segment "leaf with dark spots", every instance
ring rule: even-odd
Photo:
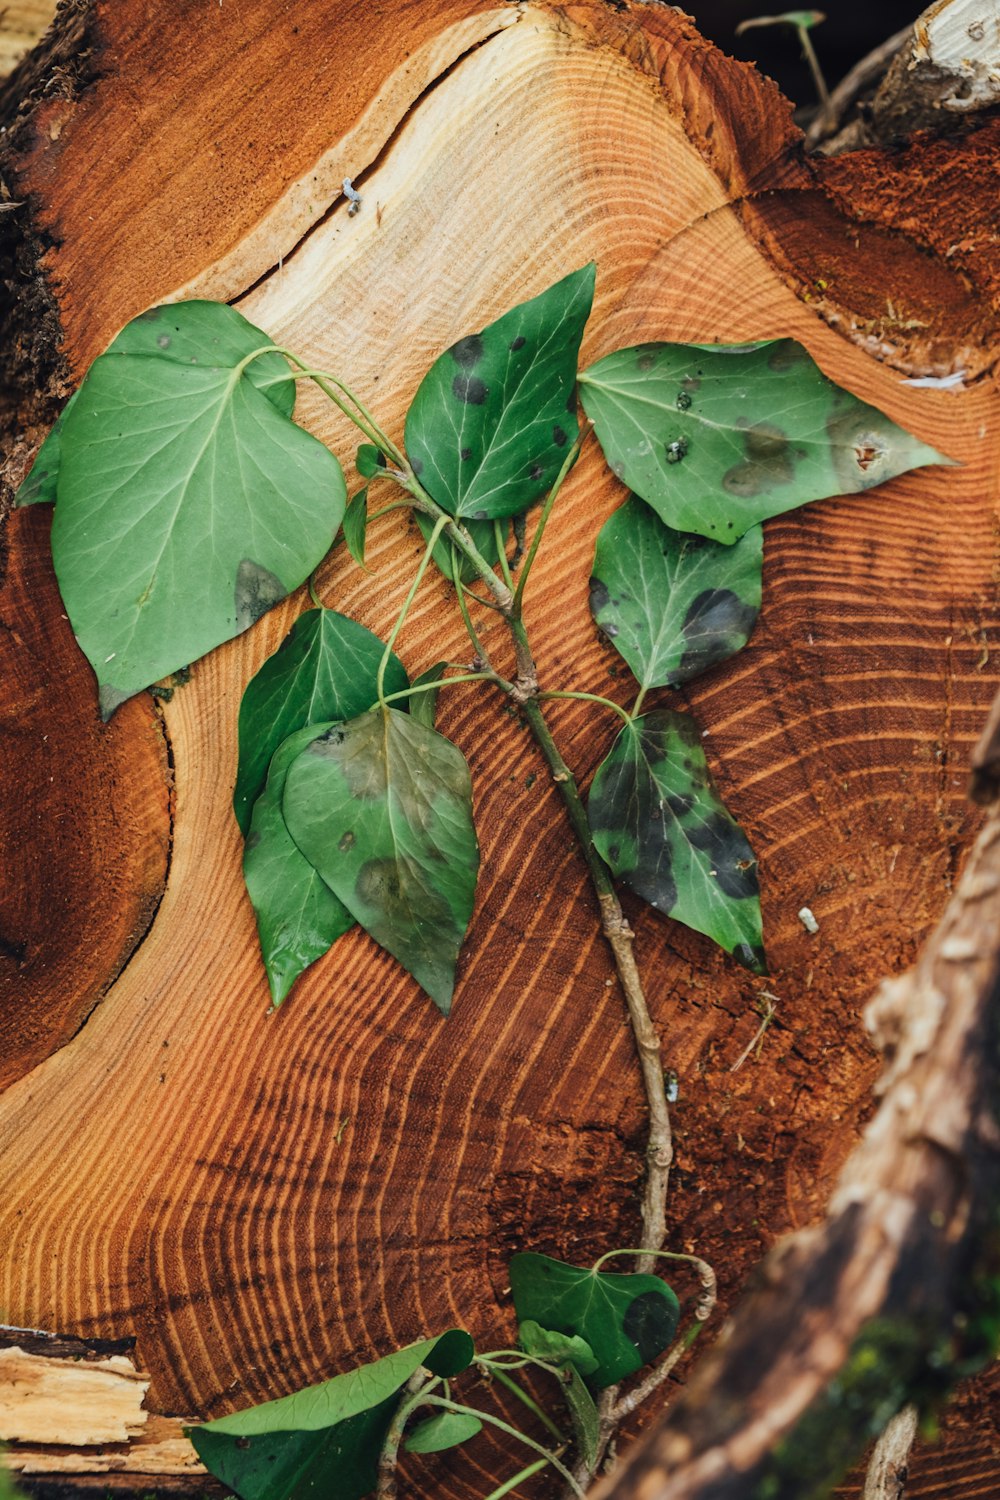
[[[456,363],[464,370],[472,370],[483,357],[484,349],[482,336],[474,334],[463,337],[452,346],[448,352]]]
[[[650,1363],[669,1343],[676,1326],[676,1313],[672,1306],[657,1292],[649,1290],[636,1297],[626,1309],[621,1330],[638,1348],[643,1363]]]
[[[452,391],[456,399],[460,402],[479,406],[484,404],[489,393],[487,387],[480,378],[463,372],[455,376],[452,382]]]
[[[172,357],[184,341],[197,348],[205,304],[178,304],[169,309],[169,350],[140,352],[159,324],[153,318],[132,326],[93,364],[64,422],[51,548],[56,572],[71,626],[109,699],[128,697],[239,633],[261,609],[299,586],[326,553],[343,516],[347,496],[340,466],[324,444],[289,420],[276,401],[280,382],[263,394],[252,378],[256,363],[211,365],[222,344],[210,344],[201,363]],[[269,347],[268,337],[239,318],[249,350]]]
[[[260,945],[274,1007],[279,1007],[302,972],[326,953],[333,943],[354,925],[354,919],[298,849],[285,826],[281,805],[287,769],[308,744],[331,726],[320,723],[300,729],[285,739],[272,756],[265,788],[254,804],[251,823],[244,851],[243,872],[247,890],[256,915]]]
[[[696,724],[686,715],[658,710],[627,725],[595,775],[587,808],[595,846],[615,874],[659,911],[708,936],[756,972],[764,972],[756,858],[743,832],[724,806],[707,767]]]
[[[762,529],[755,526],[732,547],[710,542],[703,537],[672,530],[644,503],[632,495],[608,521],[599,533],[590,588],[591,611],[597,624],[626,661],[642,687],[673,686],[689,680],[742,649],[752,631],[761,603]]]
[[[597,1363],[586,1376],[598,1390],[616,1383],[654,1359],[670,1345],[678,1322],[679,1304],[671,1288],[656,1276],[635,1274],[617,1274],[581,1269],[533,1252],[515,1254],[509,1265],[511,1290],[520,1327],[530,1322],[550,1331],[585,1341]]]
[[[455,746],[427,726],[394,709],[377,707],[309,745],[289,768],[282,807],[288,830],[302,852],[359,923],[412,974],[446,1015],[450,1007],[459,952],[472,911],[479,856],[472,816],[471,785],[467,764]],[[348,831],[355,837],[348,850],[338,847]]]
[[[234,592],[234,604],[237,625],[240,631],[248,629],[273,607],[287,596],[287,591],[279,578],[271,571],[246,557],[239,564]]]
[[[405,440],[408,457],[426,489],[445,510],[459,517],[507,518],[525,510],[550,488],[563,462],[565,447],[578,436],[574,394],[579,346],[593,296],[595,268],[591,265],[569,275],[537,297],[514,308],[478,333],[460,339],[436,361],[419,387],[406,418]]]
[[[493,520],[467,519],[463,523],[477,549],[488,563],[493,564],[498,561],[499,551]],[[454,581],[452,561],[453,545],[447,535],[440,535],[432,552],[432,560],[440,572],[450,581]],[[472,584],[479,576],[475,568],[464,555],[459,555],[458,562],[459,575],[463,583]],[[433,518],[414,510],[413,516],[425,541],[429,541],[434,528]]]
[[[581,400],[613,472],[657,511],[666,525],[731,544],[762,520],[821,498],[863,490],[917,466],[951,462],[876,410],[835,385],[818,368],[806,351],[789,339],[742,345],[651,344],[614,352],[579,375]]]
[[[364,626],[333,610],[312,609],[301,615],[280,647],[262,666],[245,690],[239,712],[239,764],[233,802],[235,816],[244,835],[249,830],[253,803],[263,788],[272,755],[287,736],[309,724],[350,719],[370,708],[377,700],[377,674],[385,644]],[[393,653],[388,663],[383,687],[386,694],[406,690],[409,680],[400,660]]]
[[[422,1365],[446,1379],[468,1367],[474,1352],[472,1340],[463,1330],[452,1329],[440,1336],[415,1344],[317,1385],[188,1430],[188,1434],[197,1454],[210,1473],[245,1500],[360,1500],[376,1488],[379,1457],[403,1387]]]

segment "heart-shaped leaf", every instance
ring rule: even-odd
[[[448,1379],[468,1366],[474,1353],[472,1341],[466,1332],[454,1328],[435,1339],[426,1340],[318,1385],[192,1429],[189,1435],[199,1457],[212,1474],[245,1500],[313,1500],[317,1494],[332,1500],[359,1500],[376,1486],[379,1455],[403,1386],[421,1365]]]
[[[520,1325],[530,1319],[544,1328],[585,1339],[599,1363],[590,1378],[598,1389],[614,1384],[653,1360],[671,1343],[679,1317],[679,1302],[669,1286],[658,1278],[646,1275],[622,1275],[580,1269],[534,1252],[515,1254],[509,1266],[512,1295]]]
[[[343,514],[347,494],[339,464],[326,447],[282,415],[239,369],[187,364],[135,354],[108,355],[96,360],[64,425],[51,549],[61,593],[77,639],[97,674],[104,718],[125,699],[244,630],[303,581],[328,549]]]
[[[653,507],[668,526],[730,544],[761,520],[818,499],[865,490],[917,466],[952,462],[825,377],[806,351],[790,339],[735,346],[651,344],[615,351],[580,374],[580,396],[613,472]]]
[[[725,808],[706,763],[697,726],[689,716],[664,710],[645,715],[625,726],[594,777],[587,810],[596,848],[613,872],[658,910],[711,938],[753,972],[765,972],[756,859],[742,829]]]
[[[475,1436],[483,1429],[480,1420],[468,1413],[442,1411],[417,1425],[404,1442],[405,1451],[421,1454],[428,1454],[453,1448]]]
[[[226,303],[203,300],[191,300],[157,306],[131,320],[109,345],[106,355],[137,356],[184,365],[233,369],[250,355],[273,344],[271,338]],[[278,352],[263,354],[246,366],[246,378],[270,400],[277,410],[290,419],[295,408],[296,382],[285,358]]]
[[[753,628],[761,603],[762,529],[754,526],[731,548],[666,526],[649,506],[633,496],[606,523],[599,534],[590,589],[590,606],[596,622],[626,661],[642,687],[673,686],[689,680],[743,648]]]
[[[578,431],[574,391],[579,346],[593,298],[595,267],[591,264],[564,278],[538,296],[518,306],[479,332],[462,338],[437,360],[419,387],[405,421],[405,441],[408,458],[425,489],[451,514],[471,519],[502,518],[522,512],[549,490]]]
[[[243,860],[244,880],[256,915],[260,945],[275,1009],[281,1004],[302,972],[326,953],[334,941],[354,925],[354,919],[306,859],[288,833],[280,807],[288,768],[310,741],[330,728],[330,724],[313,724],[295,732],[278,747],[271,760],[265,788],[255,802]]]
[[[271,343],[270,339],[227,304],[205,301],[188,301],[155,308],[131,321],[108,347],[107,354],[140,355],[176,363],[232,368],[248,355]],[[15,496],[15,506],[56,501],[62,430],[79,390],[70,398],[35,458],[35,463]],[[247,377],[287,417],[292,417],[297,389],[286,360],[278,353],[263,355],[247,366]]]
[[[233,803],[235,816],[244,835],[248,832],[254,800],[261,793],[273,753],[292,732],[312,723],[354,718],[377,702],[377,675],[385,644],[363,625],[331,609],[313,609],[302,613],[279,648],[262,666],[244,691],[239,714],[239,764]],[[384,693],[404,691],[410,683],[400,660],[393,653],[386,667]]]
[[[472,911],[479,855],[472,818],[471,785],[467,763],[453,744],[407,714],[379,706],[363,716],[335,726],[302,752],[288,771],[283,802],[285,822],[294,841],[359,923],[408,970],[445,1014],[450,1010],[457,958]]]
[[[589,1345],[584,1339],[544,1328],[534,1320],[528,1319],[519,1324],[518,1334],[519,1342],[528,1354],[558,1365],[573,1364],[584,1376],[593,1373],[598,1367],[598,1361]]]

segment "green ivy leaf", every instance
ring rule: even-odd
[[[564,1373],[563,1392],[572,1422],[575,1440],[581,1457],[592,1467],[596,1464],[600,1449],[600,1420],[595,1403],[579,1369],[571,1364],[566,1366]]]
[[[360,1500],[376,1486],[379,1454],[404,1385],[421,1364],[446,1379],[461,1372],[471,1361],[474,1351],[471,1338],[463,1330],[453,1329],[434,1339],[426,1340],[318,1385],[192,1429],[189,1435],[199,1457],[212,1474],[245,1500],[313,1500],[318,1493],[330,1500]]]
[[[149,358],[156,361],[232,370],[252,352],[272,344],[272,339],[226,303],[202,300],[191,300],[157,306],[133,319],[110,344],[107,355]],[[276,352],[261,356],[246,367],[246,377],[286,417],[291,418],[296,401],[296,382],[284,357]]]
[[[693,678],[743,648],[753,628],[761,604],[762,529],[754,526],[731,548],[666,526],[647,505],[633,495],[605,524],[598,537],[589,601],[596,623],[619,651],[643,688],[677,685]]]
[[[738,346],[651,344],[616,351],[580,374],[580,396],[612,471],[654,508],[668,526],[730,544],[762,520],[818,499],[866,490],[917,466],[951,462],[880,413],[830,381],[796,342],[786,339]]]
[[[374,444],[365,443],[360,445],[357,450],[355,464],[358,472],[365,480],[371,480],[385,474],[386,464],[384,456]]]
[[[499,550],[493,521],[464,522],[474,544],[487,563],[494,564],[499,560]],[[454,583],[454,572],[452,564],[453,545],[447,535],[440,535],[432,551],[432,560],[445,578]],[[474,583],[480,576],[472,564],[464,555],[459,555],[459,576],[462,582],[468,584]],[[433,519],[419,512],[414,512],[414,518],[426,542],[430,540],[434,526]]]
[[[384,642],[360,624],[333,610],[313,608],[300,616],[278,650],[267,660],[247,686],[241,702],[238,727],[239,764],[233,802],[235,816],[244,835],[249,829],[253,804],[263,788],[270,760],[278,746],[293,732],[311,723],[355,718],[377,702],[377,672],[384,650]],[[410,685],[403,665],[393,653],[388,663],[383,687],[386,694],[404,690]]]
[[[288,768],[307,744],[331,727],[329,723],[310,725],[293,733],[278,747],[271,760],[265,788],[255,802],[243,860],[243,872],[247,890],[256,915],[260,945],[275,1009],[281,1004],[302,972],[329,950],[335,940],[354,926],[354,919],[306,859],[288,833],[280,807]]]
[[[671,1288],[657,1277],[634,1274],[623,1275],[580,1269],[530,1251],[513,1256],[509,1268],[512,1293],[519,1324],[531,1319],[546,1329],[585,1339],[599,1363],[590,1378],[598,1389],[612,1385],[656,1358],[671,1342],[679,1320],[679,1304]]]
[[[190,301],[154,308],[128,323],[105,353],[143,356],[189,365],[210,365],[230,369],[255,350],[271,342],[268,337],[227,304],[205,301]],[[38,453],[34,465],[15,496],[15,506],[56,501],[62,431],[71,408],[79,395],[79,390],[71,396]],[[295,405],[296,386],[284,357],[276,353],[260,357],[247,367],[247,377],[287,417],[291,417]]]
[[[518,1334],[519,1341],[527,1353],[558,1365],[572,1364],[583,1375],[592,1374],[598,1367],[599,1363],[588,1343],[579,1336],[556,1332],[543,1327],[534,1320],[528,1319],[519,1325]]]
[[[479,855],[472,818],[471,785],[467,764],[455,746],[431,729],[392,708],[376,708],[358,718],[336,726],[305,749],[288,771],[283,802],[286,825],[302,852],[361,925],[410,972],[445,1015],[450,1009],[458,954],[472,912]]]
[[[624,728],[595,775],[587,808],[595,846],[612,871],[659,911],[710,937],[753,972],[765,973],[756,859],[743,831],[724,806],[707,766],[697,725],[688,715],[662,710],[640,717]]]
[[[431,690],[424,692],[412,693],[409,700],[409,709],[412,719],[430,729],[434,729],[438,691]],[[428,684],[439,683],[443,677],[447,662],[438,662],[417,677],[412,684],[413,688]]]
[[[421,483],[442,507],[455,516],[474,519],[503,518],[522,512],[549,490],[578,431],[574,391],[579,347],[593,297],[595,269],[593,263],[564,278],[537,297],[516,307],[479,332],[462,338],[437,360],[419,387],[406,418],[405,441],[408,458]]]
[[[16,492],[13,503],[15,507],[23,507],[36,503],[55,503],[61,456],[62,431],[72,407],[79,395],[78,391],[71,396],[39,449],[31,469]]]
[[[417,1425],[412,1431],[404,1443],[405,1451],[421,1454],[427,1454],[446,1450],[457,1446],[478,1434],[483,1428],[479,1419],[467,1413],[442,1411]]]
[[[366,485],[351,498],[346,508],[342,525],[344,539],[351,557],[360,566],[365,567],[365,552],[368,515],[367,502],[368,489]]]
[[[62,597],[79,643],[97,674],[103,718],[108,718],[121,701],[243,631],[302,582],[324,555],[343,516],[346,494],[341,467],[324,445],[283,416],[249,379],[227,368],[189,365],[137,355],[104,355],[95,362],[65,424],[51,547]]]

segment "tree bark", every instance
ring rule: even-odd
[[[161,8],[77,1],[19,84],[25,98],[8,131],[4,182],[21,209],[0,216],[9,283],[9,483],[17,483],[54,409],[121,325],[150,304],[180,295],[226,297],[279,341],[346,377],[394,434],[423,370],[444,346],[593,257],[599,288],[583,359],[644,339],[799,338],[830,375],[961,462],[769,523],[763,617],[747,650],[682,694],[699,716],[722,789],[759,853],[777,1013],[757,1058],[729,1072],[757,1028],[757,982],[651,911],[629,906],[666,1062],[680,1077],[669,1244],[714,1262],[726,1303],[777,1236],[815,1224],[868,1115],[877,1064],[858,1017],[875,975],[902,971],[945,907],[978,821],[964,794],[968,756],[996,686],[996,359],[1000,278],[982,166],[996,158],[995,125],[960,140],[812,162],[774,86],[714,49],[666,5],[301,0]],[[209,1417],[319,1379],[456,1321],[486,1342],[512,1335],[505,1261],[525,1246],[582,1262],[636,1238],[643,1116],[636,1064],[595,912],[553,788],[515,720],[471,692],[442,703],[443,727],[472,762],[484,874],[452,1019],[445,1024],[385,955],[351,934],[270,1017],[230,810],[239,693],[306,603],[299,595],[200,664],[168,703],[134,700],[105,728],[54,588],[41,507],[8,518],[0,621],[10,654],[0,699],[18,756],[2,835],[12,876],[0,912],[4,1093],[0,1101],[0,1309],[15,1324],[108,1339],[134,1336],[155,1413]],[[595,531],[623,496],[593,452],[575,470],[534,576],[527,608],[545,686],[616,692],[585,606]],[[396,516],[372,528],[367,579],[335,552],[319,579],[323,599],[384,634],[397,613],[415,537]],[[413,671],[464,649],[440,583],[421,593],[401,649]],[[446,1471],[414,1468],[414,1493],[470,1497],[500,1461],[485,1439]],[[761,1295],[789,1322],[818,1295],[815,1265],[795,1248]],[[609,743],[586,707],[565,703],[556,718],[562,752],[587,777]],[[847,1258],[865,1246],[865,1210],[854,1204],[812,1234]],[[719,1401],[709,1372],[678,1408],[694,1453]],[[355,443],[337,417],[302,393],[300,417],[348,462]],[[952,1275],[958,1261],[925,1246],[909,1269]],[[924,1146],[943,1192],[952,1167]],[[959,374],[949,390],[903,383]],[[820,919],[815,937],[797,919],[804,904]],[[834,1355],[850,1343],[829,1312]],[[364,200],[349,218],[344,177]]]

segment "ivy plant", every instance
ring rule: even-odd
[[[154,309],[131,322],[92,366],[41,449],[17,501],[54,504],[52,557],[69,621],[94,671],[101,716],[244,630],[310,578],[341,532],[350,558],[364,568],[368,527],[408,508],[426,541],[396,622],[385,641],[315,597],[242,697],[233,803],[273,1006],[283,1004],[300,975],[357,924],[406,969],[441,1012],[449,1012],[480,866],[469,770],[461,751],[434,727],[439,693],[476,683],[502,695],[524,719],[549,765],[589,874],[637,1043],[650,1121],[638,1275],[576,1269],[530,1251],[514,1257],[510,1270],[521,1348],[474,1356],[468,1336],[454,1329],[312,1388],[198,1428],[193,1440],[206,1464],[247,1500],[390,1494],[399,1446],[427,1455],[474,1439],[485,1420],[535,1449],[528,1466],[494,1494],[550,1464],[581,1494],[634,1395],[617,1398],[617,1387],[674,1341],[679,1309],[675,1294],[650,1271],[663,1241],[671,1140],[666,1084],[617,886],[718,944],[752,972],[765,972],[756,855],[715,782],[695,719],[659,696],[713,669],[747,645],[761,606],[762,522],[814,500],[864,490],[915,466],[949,461],[823,375],[804,349],[785,337],[741,346],[653,343],[612,351],[582,371],[577,367],[596,277],[588,264],[443,351],[415,391],[398,445],[339,375],[316,370],[225,305],[192,300]],[[636,678],[630,707],[562,684],[543,686],[524,618],[524,593],[559,495],[591,430],[627,495],[597,536],[589,599],[596,626]],[[395,647],[429,566],[450,581],[472,661],[403,664]],[[584,799],[547,722],[547,700],[576,697],[621,720]],[[353,461],[360,482],[350,500],[340,461],[293,417],[297,381],[312,380],[357,427],[362,439]],[[498,1417],[453,1400],[448,1381],[470,1363],[531,1408],[555,1442],[546,1449]],[[570,1423],[567,1434],[508,1373],[528,1367],[558,1381]],[[499,669],[480,635],[484,609],[504,622],[515,667]]]

